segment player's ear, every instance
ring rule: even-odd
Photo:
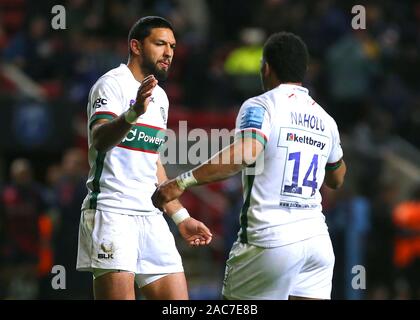
[[[267,62],[263,61],[261,61],[261,76],[264,78],[268,78],[270,74],[271,70],[270,66]]]
[[[138,55],[139,55],[141,50],[141,46],[139,41],[135,39],[131,39],[130,42],[130,48],[133,54]]]
[[[271,69],[268,63],[267,62],[263,62],[262,67],[262,73],[264,77],[268,77],[271,71]]]

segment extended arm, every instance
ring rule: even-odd
[[[257,140],[252,138],[242,138],[235,141],[235,142],[222,150],[203,164],[192,170],[192,173],[196,180],[198,185],[205,184],[225,179],[241,171],[245,167],[254,163],[264,148],[263,144]]]
[[[241,171],[244,167],[254,163],[264,148],[263,144],[259,141],[253,138],[241,138],[219,152],[203,164],[186,173],[183,174],[175,179],[170,180],[159,186],[152,197],[153,202],[156,207],[160,208],[170,201],[179,197],[185,189],[191,186],[196,185],[204,184],[225,179]]]

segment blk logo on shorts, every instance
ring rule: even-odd
[[[113,259],[113,255],[112,253],[108,254],[103,253],[99,253],[98,255],[98,259]]]

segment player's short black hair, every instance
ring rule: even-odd
[[[269,37],[264,45],[263,54],[264,61],[268,63],[275,73],[277,77],[282,83],[289,82],[302,82],[306,73],[309,57],[308,51],[306,45],[300,37],[292,33],[286,32],[281,32],[273,34]]]
[[[147,16],[138,20],[131,28],[128,35],[128,43],[129,49],[130,47],[130,40],[135,39],[139,41],[143,41],[147,37],[150,35],[152,29],[157,28],[166,28],[171,30],[174,32],[173,26],[170,22],[163,18],[158,16]],[[131,48],[129,50],[131,55]]]

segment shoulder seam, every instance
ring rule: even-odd
[[[113,80],[115,81],[116,85],[117,86],[119,90],[118,90],[119,92],[118,93],[120,94],[120,98],[123,98],[123,90],[120,83],[114,75],[109,74],[105,74],[103,75],[99,78],[97,82],[99,82],[99,80],[104,79],[102,78],[108,77]]]

